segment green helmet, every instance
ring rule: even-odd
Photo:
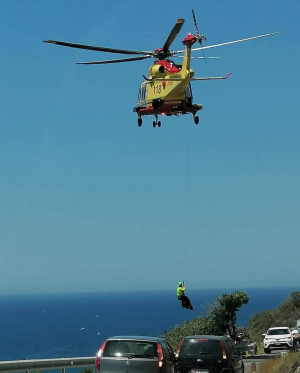
[[[182,282],[178,282],[178,286],[182,286]]]

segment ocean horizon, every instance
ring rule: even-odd
[[[171,291],[123,291],[74,293],[22,294],[6,294],[0,295],[0,361],[68,357],[94,356],[104,340],[112,335],[146,335],[157,336],[177,325],[198,316],[207,313],[216,296],[236,290],[236,289],[223,289],[210,289],[190,290],[186,292],[196,309],[193,311],[182,309],[176,295],[176,289]],[[250,317],[257,312],[277,307],[293,291],[299,291],[294,286],[283,288],[263,288],[243,289],[250,297],[250,302],[239,310],[237,326],[246,326]]]

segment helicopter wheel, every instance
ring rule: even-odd
[[[161,122],[159,121],[158,120],[157,124],[160,129],[161,126]]]
[[[138,126],[141,127],[142,125],[142,118],[138,118]]]
[[[153,122],[153,128],[157,127],[156,126],[156,122],[154,120]]]
[[[194,116],[194,123],[197,125],[199,122],[199,117],[198,116]]]

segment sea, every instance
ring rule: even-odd
[[[216,296],[234,291],[231,289],[211,289],[207,290],[191,290],[187,293],[196,309],[193,311],[182,309],[174,291],[154,291],[57,294],[11,295],[0,295],[0,361],[71,357],[86,357],[94,356],[106,338],[116,335],[135,335],[158,336],[184,321],[189,320],[199,315],[207,313]],[[250,303],[242,307],[238,314],[238,325],[246,327],[250,317],[254,314],[263,310],[276,308],[293,291],[300,290],[289,288],[249,289],[244,290],[250,297]]]

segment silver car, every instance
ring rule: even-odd
[[[165,373],[179,373],[179,369],[174,352],[166,340],[162,338],[143,336],[116,336],[107,339],[102,345],[97,354],[96,359],[94,373]]]

